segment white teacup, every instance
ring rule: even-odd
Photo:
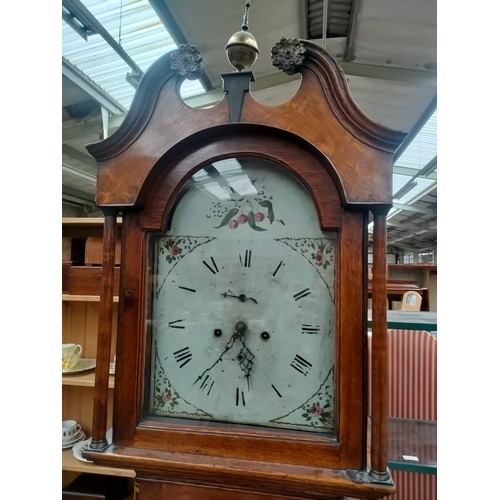
[[[82,351],[82,347],[80,344],[68,343],[66,344],[62,344],[62,369],[66,370],[74,368],[78,363]]]
[[[63,443],[71,441],[75,439],[80,432],[82,427],[78,424],[76,420],[66,420],[62,422],[62,441]]]

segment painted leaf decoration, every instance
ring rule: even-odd
[[[223,226],[227,225],[234,216],[238,213],[238,209],[236,208],[232,208],[227,212],[219,226],[214,226],[217,228],[223,227]]]
[[[270,219],[270,223],[272,223],[274,220],[274,215],[273,206],[271,202],[267,200],[265,200],[258,203],[263,207],[268,209],[268,218]]]
[[[251,228],[257,231],[267,231],[267,229],[257,226],[255,220],[254,212],[252,211],[250,211],[248,215],[248,223]]]

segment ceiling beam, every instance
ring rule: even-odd
[[[341,61],[339,63],[346,75],[350,75],[371,78],[378,78],[388,80],[394,80],[402,82],[417,83],[423,79],[427,83],[435,84],[435,74],[432,78],[428,73],[421,70],[412,70],[355,63],[345,63]],[[252,82],[251,91],[255,93],[260,90],[289,83],[301,78],[301,74],[288,75],[283,72],[277,72],[261,76],[254,82]],[[221,100],[224,96],[222,89],[215,89],[202,94],[185,98],[185,102],[192,107],[202,107],[212,105]]]
[[[401,204],[393,203],[393,208],[397,209],[394,212],[389,214],[386,218],[387,222],[400,213],[405,210],[415,211],[420,211],[415,207],[412,209],[414,203],[418,202],[425,196],[429,194],[436,189],[437,181],[431,185],[423,191],[421,192],[406,204]],[[436,213],[432,213],[428,215],[434,215],[438,212],[436,210]],[[427,213],[426,211],[421,213]]]
[[[436,72],[429,70],[421,70],[387,66],[383,65],[368,64],[355,62],[338,61],[346,75],[386,80],[404,83],[410,83],[420,85],[436,85]]]
[[[158,16],[177,46],[184,44],[189,44],[171,13],[164,0],[148,0],[151,6]],[[210,91],[214,89],[210,80],[204,72],[203,72],[200,78],[200,82],[207,91]]]
[[[75,66],[71,64],[68,60],[62,57],[62,74],[65,76],[87,93],[91,98],[98,102],[101,106],[106,108],[111,114],[118,114],[125,113],[127,110],[116,101]]]
[[[398,159],[416,137],[422,128],[427,122],[432,115],[437,109],[437,96],[435,96],[414,126],[410,131],[398,148],[395,153],[393,157],[394,164]]]
[[[95,33],[99,34],[125,63],[131,68],[132,72],[127,74],[126,80],[135,88],[137,88],[138,84],[144,73],[141,69],[123,48],[105,28],[99,22],[87,8],[83,4],[80,0],[63,0],[62,3],[65,9],[76,19],[83,25],[90,28]]]
[[[101,135],[102,133],[100,117],[96,120],[88,121],[73,124],[75,125],[68,126],[65,123],[62,130],[62,141],[64,142],[76,139],[80,140],[84,140],[87,142],[97,142],[102,140]]]
[[[401,175],[409,177],[422,177],[421,173],[423,169],[419,170],[418,168],[399,166],[395,165],[393,168],[393,174],[397,175]],[[429,172],[424,176],[429,179],[437,180],[437,176],[435,172]]]
[[[95,199],[93,199],[86,193],[82,191],[63,185],[62,188],[62,200],[71,202],[76,204],[80,206],[85,206],[92,207],[96,206]]]
[[[86,181],[90,182],[95,185],[96,183],[97,177],[86,172],[80,170],[76,168],[63,163],[62,166],[62,171],[75,177],[77,177]]]
[[[344,62],[351,62],[354,58],[354,40],[356,33],[357,23],[357,19],[359,8],[359,4],[358,0],[351,0],[351,8],[348,25],[346,37],[346,42],[344,54]]]
[[[62,146],[62,153],[71,157],[72,158],[88,165],[95,168],[97,167],[97,163],[95,159],[88,153],[84,153],[68,145],[63,143]]]
[[[388,252],[393,251],[396,253],[419,253],[423,251],[431,251],[437,248],[435,244],[423,241],[416,240],[412,240],[410,243],[406,242],[399,243],[392,245],[388,245]]]
[[[63,9],[62,16],[63,20],[70,26],[72,27],[74,31],[78,34],[87,42],[88,36],[95,34],[91,27],[85,24],[80,20],[75,17],[63,5]]]
[[[403,235],[395,238],[391,238],[388,234],[387,244],[394,244],[403,241],[421,236],[428,233],[437,233],[437,225],[430,225],[432,226],[417,229],[415,232],[409,233]]]
[[[418,212],[419,213],[429,215],[437,215],[437,210],[434,208],[429,208],[417,207],[413,205],[409,205],[396,203],[393,203],[393,208],[398,209],[402,211]]]

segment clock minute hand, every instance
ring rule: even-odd
[[[256,299],[251,297],[247,297],[245,294],[235,295],[224,292],[220,294],[224,297],[236,298],[242,302],[245,302],[246,300],[250,300],[257,304],[259,304],[258,303]]]

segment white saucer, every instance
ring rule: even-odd
[[[85,439],[87,437],[86,436],[84,432],[80,430],[80,431],[72,440],[64,442],[62,442],[62,449],[66,449],[71,447],[77,443]]]
[[[65,374],[77,373],[83,371],[89,370],[95,368],[96,366],[96,359],[86,358],[80,358],[77,364],[74,368],[68,369],[62,369],[62,373]]]
[[[78,443],[73,446],[73,453],[76,459],[77,459],[83,462],[93,463],[92,461],[87,459],[83,457],[81,453],[83,449],[89,445],[91,441],[91,438],[90,438],[83,441],[79,441]]]

